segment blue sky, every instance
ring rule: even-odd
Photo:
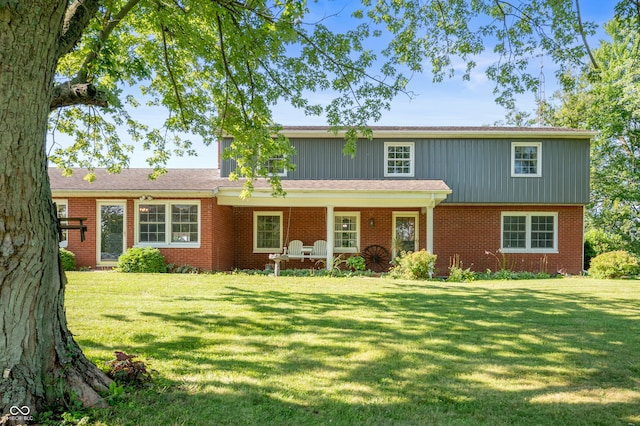
[[[455,126],[492,125],[504,119],[505,112],[503,108],[495,104],[493,90],[494,84],[485,77],[483,63],[490,64],[493,58],[488,54],[476,60],[480,66],[472,73],[470,81],[464,81],[459,77],[439,83],[432,83],[430,75],[415,75],[411,81],[408,89],[418,95],[411,99],[404,95],[399,95],[393,102],[390,110],[384,112],[381,120],[375,125]],[[344,11],[337,16],[328,18],[324,23],[335,28],[349,24],[349,8],[355,8],[360,4],[360,0],[318,0],[317,4],[309,1],[313,14],[317,17],[328,16],[345,6]],[[168,167],[210,168],[217,167],[217,146],[205,146],[197,142],[193,145],[198,153],[197,157],[174,157],[168,162]],[[603,23],[612,17],[614,4],[618,1],[608,0],[581,0],[583,19]],[[282,125],[326,125],[322,117],[306,117],[303,113],[285,105],[279,105],[274,111],[274,119]],[[166,114],[162,111],[142,107],[129,113],[151,126]],[[553,64],[543,58],[546,98],[551,96],[556,87],[554,81]],[[526,94],[518,98],[518,109],[529,112],[535,109],[535,94]],[[132,156],[129,167],[147,167],[146,161],[147,155],[142,149],[138,149]],[[597,47],[599,38],[604,37],[602,33],[590,40],[591,48]],[[122,136],[127,137],[124,131]]]

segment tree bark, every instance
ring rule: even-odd
[[[60,265],[55,217],[48,178],[45,146],[48,116],[53,95],[53,78],[58,58],[58,45],[68,0],[41,0],[28,2],[16,2],[0,7],[0,194],[0,312],[0,424],[21,423],[20,415],[16,416],[15,407],[29,407],[29,415],[36,415],[48,404],[59,402],[74,392],[86,407],[104,404],[97,392],[106,390],[110,381],[97,367],[86,359],[68,329],[64,307],[65,278]]]
[[[54,89],[54,97],[51,103],[51,110],[68,106],[76,105],[80,104],[85,105],[91,105],[103,107],[107,107],[108,103],[103,92],[102,94],[92,83],[73,83],[69,81],[65,83],[57,85]]]

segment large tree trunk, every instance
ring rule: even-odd
[[[20,423],[20,417],[25,413],[24,406],[29,407],[29,416],[38,413],[46,404],[58,402],[73,392],[86,406],[102,404],[97,391],[106,390],[110,380],[94,365],[86,359],[68,331],[64,307],[64,293],[65,279],[60,267],[55,219],[47,173],[45,141],[53,87],[53,77],[59,54],[58,46],[67,0],[31,2],[14,1],[0,1],[0,419],[0,424]],[[15,407],[20,407],[22,412],[18,413]]]

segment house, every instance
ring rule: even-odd
[[[251,198],[239,198],[243,183],[227,180],[235,165],[233,160],[220,160],[218,169],[169,169],[168,174],[154,181],[147,180],[148,169],[129,169],[116,176],[97,169],[95,183],[84,182],[81,169],[66,179],[55,169],[50,169],[51,188],[61,216],[84,217],[88,230],[84,243],[70,231],[61,244],[75,253],[78,266],[110,267],[128,246],[157,246],[169,263],[185,264],[208,270],[265,268],[274,253],[281,253],[295,240],[286,268],[311,268],[317,259],[343,255],[363,254],[371,270],[387,270],[389,260],[400,251],[425,249],[438,255],[437,270],[443,275],[454,258],[475,270],[497,269],[503,264],[515,270],[579,273],[582,269],[584,208],[589,201],[589,160],[591,131],[552,128],[440,127],[373,127],[373,140],[360,140],[355,158],[342,155],[343,136],[330,134],[325,127],[288,127],[284,130],[295,148],[295,170],[279,170],[287,196],[274,198],[267,182],[258,180]],[[326,242],[319,253],[312,254],[315,242]],[[219,148],[226,148],[232,140],[222,139]]]

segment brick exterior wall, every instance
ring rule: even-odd
[[[497,258],[485,252],[496,253],[500,247],[501,229],[501,211],[558,212],[558,236],[559,254],[506,254],[507,262],[516,270],[579,273],[582,269],[583,237],[583,206],[497,206],[441,205],[434,209],[434,250],[438,257],[438,274],[445,275],[452,258],[458,254],[464,266],[477,271],[498,270]],[[299,239],[306,245],[312,245],[315,240],[326,240],[326,208],[256,208],[219,206],[216,199],[201,199],[201,223],[200,248],[160,248],[168,263],[186,264],[207,270],[260,269],[271,263],[267,253],[253,253],[253,211],[282,212],[283,242]],[[419,209],[370,208],[351,209],[345,208],[334,211],[360,212],[360,250],[373,244],[378,244],[392,251],[393,212],[419,213],[419,249],[426,248],[426,215]],[[67,248],[75,254],[78,267],[96,268],[97,242],[97,200],[93,198],[73,198],[68,199],[68,215],[72,217],[86,217],[88,230],[85,241],[80,243],[79,231],[69,231]],[[134,246],[134,199],[129,197],[126,202],[127,247]],[[283,268],[306,268],[317,267],[314,261],[296,261],[288,261]],[[375,225],[370,226],[371,217]]]
[[[212,226],[210,230],[211,240],[213,243],[212,249],[211,270],[220,271],[228,271],[234,269],[234,242],[236,238],[234,234],[233,209],[231,206],[219,206],[216,199],[212,199],[213,211]]]
[[[235,207],[233,213],[234,219],[234,233],[236,237],[234,246],[236,267],[242,269],[262,269],[268,264],[273,263],[268,258],[268,253],[253,253],[253,217],[254,211],[265,212],[283,212],[283,245],[293,240],[301,240],[304,245],[311,246],[317,240],[326,240],[326,208],[267,208],[261,207],[255,208]],[[381,245],[391,252],[392,248],[392,213],[397,212],[419,213],[421,209],[336,208],[334,213],[338,214],[342,211],[360,213],[360,250],[374,244]],[[307,260],[291,260],[283,264],[282,268],[317,268],[315,261]],[[426,218],[425,214],[419,214],[419,247],[424,250],[426,243]],[[371,217],[374,221],[374,227],[370,226]]]
[[[440,205],[434,209],[434,251],[438,256],[437,267],[439,275],[446,275],[451,261],[458,254],[464,266],[476,271],[499,270],[496,258],[487,252],[500,256],[501,234],[501,212],[506,211],[558,212],[558,240],[559,252],[555,254],[526,253],[506,255],[506,260],[513,270],[554,273],[560,271],[576,275],[582,271],[583,235],[583,206],[456,206]],[[289,227],[288,241],[299,239],[306,245],[312,245],[315,240],[326,239],[326,208],[253,208],[235,207],[233,211],[235,267],[242,269],[262,269],[270,262],[267,253],[253,253],[253,211],[271,211],[283,213],[283,237],[286,245],[287,231]],[[391,251],[393,230],[393,212],[419,212],[419,249],[426,249],[426,216],[418,209],[367,209],[335,209],[336,214],[340,211],[360,211],[360,250],[373,244],[379,244]],[[309,268],[314,266],[312,261],[291,260],[282,266],[286,268]],[[370,218],[375,219],[373,228],[369,223]]]
[[[498,261],[490,252],[501,258],[502,254],[498,252],[501,245],[501,213],[505,211],[558,212],[558,254],[527,253],[505,254],[506,261],[514,270],[522,271],[554,273],[560,271],[572,274],[578,274],[582,271],[583,243],[583,206],[484,206],[440,205],[434,209],[434,251],[438,256],[437,267],[440,274],[446,274],[451,260],[455,255],[459,255],[464,268],[470,267],[474,271],[499,270]]]
[[[67,237],[68,245],[66,249],[74,253],[77,267],[95,267],[96,261],[96,215],[96,200],[93,198],[68,198],[68,208],[67,213],[68,217],[77,217],[88,218],[84,223],[87,227],[87,232],[85,232],[85,242],[80,242],[80,232],[77,230],[71,230],[67,231]]]
[[[201,211],[200,218],[200,248],[159,248],[168,264],[189,265],[206,270],[231,269],[231,257],[226,255],[227,259],[217,259],[213,255],[214,247],[229,246],[221,229],[230,228],[229,224],[223,222],[221,228],[216,214],[218,207],[214,199],[199,199]],[[100,268],[97,264],[97,233],[99,229],[97,222],[97,210],[98,200],[93,198],[68,197],[68,217],[86,217],[87,230],[84,243],[80,241],[79,231],[68,231],[68,244],[66,248],[75,254],[77,267]],[[120,198],[110,200],[106,198],[100,198],[99,201],[119,203],[126,202],[126,247],[132,247],[134,243],[134,236],[135,199],[131,198],[125,199]],[[214,232],[219,241],[214,244]],[[216,260],[222,263],[222,268],[217,264]],[[155,197],[156,202],[164,199]],[[103,266],[107,269],[112,266]]]

